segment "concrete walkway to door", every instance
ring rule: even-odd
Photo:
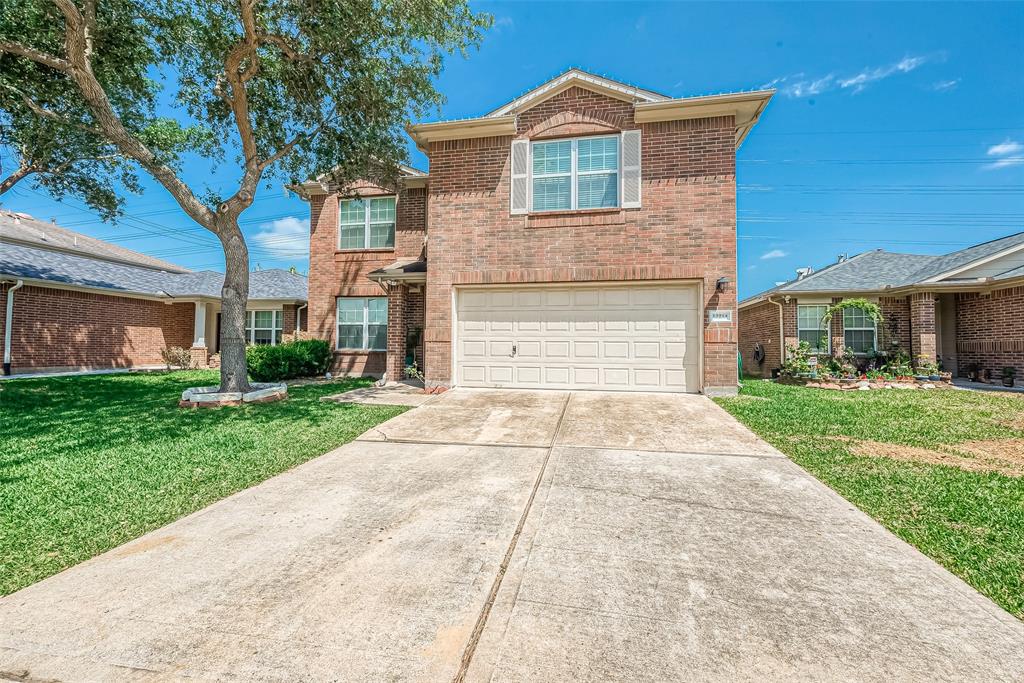
[[[1024,676],[1024,625],[882,528],[765,444],[702,396],[677,395],[454,390],[381,425],[353,443],[0,601],[0,678],[32,680],[351,680],[490,681],[641,680],[1021,680]]]

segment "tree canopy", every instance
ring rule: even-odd
[[[154,177],[195,221],[216,235],[225,250],[226,274],[222,300],[222,385],[245,386],[243,320],[248,287],[248,252],[237,219],[252,202],[259,183],[271,179],[302,180],[328,172],[340,186],[369,174],[371,169],[393,169],[406,158],[405,124],[433,112],[443,99],[433,85],[447,54],[464,52],[479,41],[491,18],[471,11],[465,0],[168,0],[20,0],[0,8],[0,105],[15,129],[24,132],[25,121],[83,134],[101,148],[110,147]],[[179,166],[184,153],[236,170],[227,181],[236,189],[227,192],[219,170],[200,186],[182,177]]]

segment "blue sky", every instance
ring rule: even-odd
[[[478,3],[476,7],[495,15],[495,25],[478,52],[450,59],[437,87],[449,98],[437,118],[476,117],[573,66],[677,97],[773,86],[780,91],[738,154],[739,294],[745,297],[790,277],[797,266],[824,266],[841,254],[881,248],[891,251],[941,253],[1024,229],[1024,3],[947,4],[593,3]],[[4,197],[4,205],[194,268],[222,268],[217,243],[185,217],[163,189],[150,183],[144,196],[129,198],[129,219],[116,226],[104,224],[74,200],[60,204],[25,187]],[[262,190],[242,221],[251,244],[253,267],[308,267],[304,253],[308,205],[276,188]],[[214,177],[205,165],[192,163],[185,169],[188,181],[230,187],[233,178],[223,166]],[[411,162],[424,168],[427,160],[410,145]]]

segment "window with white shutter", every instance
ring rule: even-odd
[[[529,212],[530,202],[530,142],[526,140],[513,140],[511,147],[511,196],[510,205],[512,214],[525,214]]]
[[[641,130],[636,130],[622,131],[622,208],[639,208],[641,204]]]
[[[511,150],[511,214],[525,214],[531,212],[565,211],[620,207],[625,208],[640,208],[641,168],[640,130],[630,130],[617,135],[539,141],[513,140]]]

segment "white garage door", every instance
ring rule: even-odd
[[[595,286],[554,286],[457,290],[456,382],[461,386],[691,392],[699,392],[700,310],[696,284],[618,284]]]

